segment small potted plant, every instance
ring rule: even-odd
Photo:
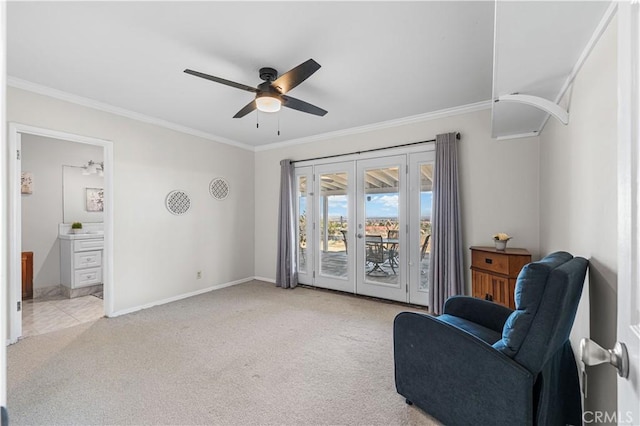
[[[78,222],[73,222],[71,226],[72,233],[77,234],[78,234],[82,233],[82,229],[83,227],[82,223]]]
[[[505,233],[498,233],[493,235],[494,242],[496,250],[504,251],[506,248],[507,243],[512,237]]]

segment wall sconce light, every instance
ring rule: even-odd
[[[104,176],[104,162],[96,163],[91,160],[81,168],[83,168],[82,174],[86,176],[93,174],[97,174],[100,176]]]

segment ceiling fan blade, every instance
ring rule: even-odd
[[[235,114],[233,118],[241,118],[245,116],[256,109],[257,108],[255,100],[252,100],[252,101]]]
[[[228,80],[213,76],[189,69],[185,69],[184,72],[195,76],[216,82],[222,84],[250,92],[257,93],[258,89],[253,87],[238,83]]]
[[[282,94],[286,93],[301,83],[313,74],[321,67],[317,62],[312,59],[310,59],[282,75],[272,82],[271,86],[279,87]]]
[[[328,111],[325,110],[301,100],[284,95],[281,96],[283,102],[283,106],[293,109],[312,114],[320,116],[326,115]]]

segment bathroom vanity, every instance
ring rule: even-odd
[[[101,291],[103,286],[103,260],[104,238],[102,227],[90,226],[81,234],[71,234],[70,225],[61,226],[58,238],[60,243],[60,269],[62,292],[64,296],[72,298],[95,293]]]

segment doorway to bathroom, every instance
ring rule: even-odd
[[[112,261],[112,212],[111,208],[112,168],[112,144],[108,141],[17,124],[9,124],[10,152],[17,153],[9,171],[10,203],[9,215],[10,237],[9,259],[10,301],[10,314],[9,340],[12,344],[22,337],[46,333],[97,319],[112,312]]]

